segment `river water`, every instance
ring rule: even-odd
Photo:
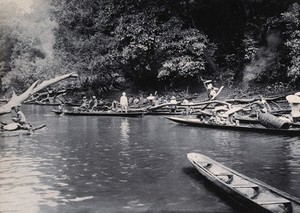
[[[300,137],[276,136],[268,134],[240,132],[224,130],[204,129],[180,125],[168,120],[161,116],[146,116],[142,118],[96,117],[57,116],[50,112],[53,107],[35,106],[21,106],[29,121],[34,125],[47,124],[47,127],[30,136],[6,137],[0,138],[0,212],[58,213],[67,212],[101,212],[105,213],[128,212],[239,212],[235,205],[216,189],[205,181],[191,165],[187,159],[186,154],[190,152],[198,152],[206,155],[248,176],[256,178],[295,196],[300,197]],[[2,121],[10,117],[1,116]]]

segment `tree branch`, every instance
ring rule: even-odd
[[[23,103],[26,100],[32,95],[38,92],[51,85],[67,78],[78,77],[78,75],[73,73],[71,73],[69,74],[63,75],[49,80],[43,81],[40,85],[39,83],[38,85],[39,81],[34,82],[25,92],[18,96],[13,92],[12,98],[9,101],[9,102],[4,105],[0,107],[0,115],[10,113],[12,107]]]

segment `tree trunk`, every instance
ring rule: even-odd
[[[204,49],[204,56],[208,63],[210,67],[213,71],[215,73],[219,73],[219,69],[218,67],[213,61],[209,55],[206,49]]]
[[[4,105],[0,107],[0,115],[10,113],[12,107],[21,104],[26,100],[32,95],[38,92],[51,85],[67,78],[73,77],[77,77],[77,74],[71,73],[69,74],[63,75],[49,80],[43,81],[40,85],[39,83],[38,85],[39,81],[37,81],[30,86],[25,92],[18,96],[14,93],[13,94],[11,99]]]

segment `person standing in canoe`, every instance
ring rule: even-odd
[[[288,102],[289,103],[291,108],[290,119],[293,122],[300,122],[300,92],[295,93],[294,95],[290,95],[286,96],[286,98]]]
[[[213,86],[212,84],[212,80],[206,80],[205,82],[205,80],[201,78],[202,81],[205,88],[206,88],[208,97],[209,99],[210,100],[215,97],[217,96],[219,89],[219,88]]]
[[[124,109],[125,113],[127,113],[128,109],[128,99],[125,92],[123,92],[121,98],[120,99],[121,111],[122,113]]]

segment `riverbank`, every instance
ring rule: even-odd
[[[143,98],[145,99],[152,94],[156,96],[157,98],[161,97],[167,100],[174,96],[179,100],[188,99],[195,102],[199,102],[208,100],[207,93],[203,87],[199,92],[194,93],[188,92],[185,90],[171,90],[166,92],[164,91],[157,92],[153,90],[143,91],[136,91],[129,88],[122,91],[114,91],[101,95],[94,94],[91,92],[85,92],[78,90],[73,90],[71,89],[67,90],[65,94],[58,96],[58,100],[62,100],[63,102],[68,103],[80,104],[83,96],[87,96],[88,99],[95,95],[96,95],[97,99],[106,102],[119,101],[121,94],[125,91],[127,94],[128,99],[132,99],[136,98],[140,99]],[[242,86],[231,87],[225,86],[220,93],[217,98],[218,100],[239,99],[254,98],[258,98],[261,96],[266,97],[283,96],[283,97],[294,93],[300,91],[295,88],[288,85],[278,83],[271,85],[260,85],[244,87]],[[2,96],[3,97],[0,101],[4,103],[8,101],[9,98]]]
[[[246,88],[241,86],[233,87],[230,88],[225,86],[220,93],[217,98],[219,100],[238,99],[255,98],[259,98],[260,96],[267,97],[281,96],[283,97],[292,94],[299,91],[297,89],[288,85],[280,84],[273,84],[275,85],[270,85],[250,86]],[[161,97],[166,97],[170,98],[173,96],[175,96],[177,100],[182,100],[186,98],[194,101],[195,102],[199,102],[208,100],[207,93],[204,88],[198,93],[188,93],[184,90],[180,91],[176,90],[165,92],[157,92],[156,96]],[[150,94],[155,95],[155,91],[141,91],[137,92],[127,92],[127,98],[134,97],[140,97],[147,98]],[[103,100],[111,101],[115,100],[119,100],[121,95],[122,91],[117,91],[103,98]]]

